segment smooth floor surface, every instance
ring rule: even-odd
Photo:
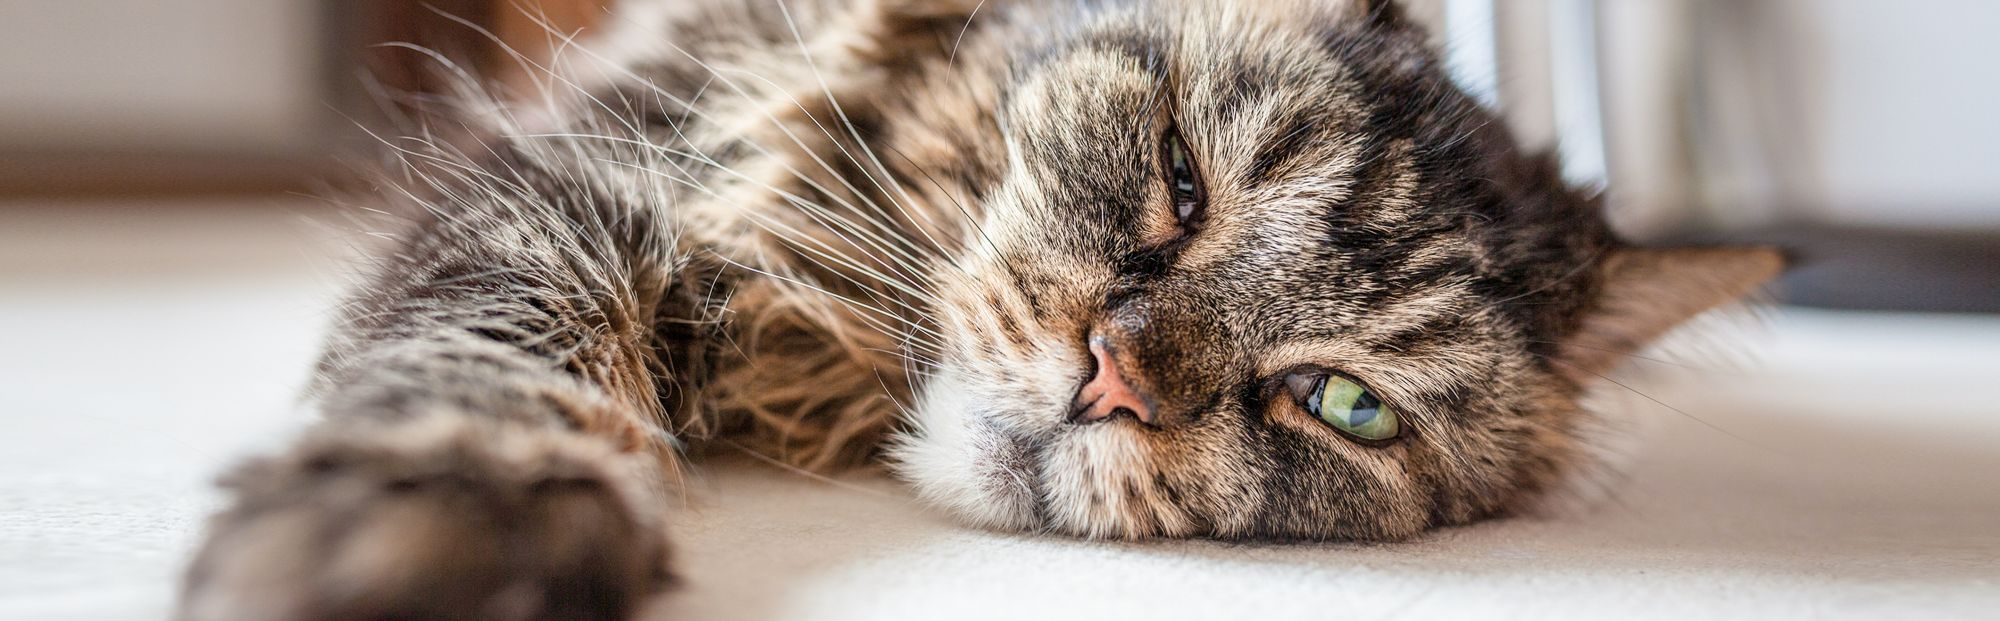
[[[738,458],[699,471],[674,531],[685,588],[648,611],[660,619],[1211,618],[1366,619],[1476,618],[1996,618],[2000,605],[2000,318],[1775,309],[1761,323],[1728,321],[1632,363],[1600,399],[1619,433],[1605,440],[1616,462],[1582,486],[1588,492],[1541,515],[1450,529],[1411,543],[1298,545],[1183,542],[1109,543],[973,531],[914,505],[898,483],[865,472],[826,483]],[[170,610],[178,571],[198,539],[204,515],[222,502],[209,481],[234,458],[275,447],[306,421],[291,407],[343,277],[334,258],[365,235],[309,222],[323,206],[254,202],[198,210],[162,205],[7,207],[0,211],[0,619],[159,619]]]

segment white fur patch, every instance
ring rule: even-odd
[[[957,373],[947,370],[930,380],[920,395],[913,416],[911,432],[893,439],[889,453],[894,471],[913,484],[922,500],[947,510],[971,524],[987,528],[1018,530],[1034,527],[1034,492],[1025,475],[1010,466],[1028,459],[981,411],[978,401]]]

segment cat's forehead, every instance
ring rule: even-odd
[[[1243,337],[1275,344],[1376,331],[1386,344],[1417,333],[1454,334],[1458,314],[1553,292],[1543,273],[1568,273],[1587,261],[1597,225],[1594,208],[1559,191],[1533,190],[1553,180],[1538,160],[1518,155],[1491,116],[1454,88],[1412,31],[1347,22],[1310,8],[1287,17],[1264,3],[1134,3],[1047,41],[1020,72],[1007,110],[1008,140],[1022,156],[1015,172],[1036,182],[1024,207],[1041,244],[1114,261],[1131,246],[1130,230],[1173,227],[1158,171],[1161,134],[1169,129],[1185,141],[1207,189],[1207,221],[1177,255],[1175,277],[1159,287],[1182,286],[1242,314]],[[1560,323],[1526,315],[1560,315],[1565,303],[1523,309],[1521,323]],[[1516,196],[1532,189],[1540,198]]]
[[[1368,45],[1369,32],[1338,20],[1316,3],[1260,2],[1135,3],[1123,9],[1091,14],[1094,19],[1041,41],[1024,52],[1015,67],[1013,86],[1000,113],[1015,130],[1067,139],[1092,127],[1129,128],[1146,124],[1164,107],[1180,133],[1214,165],[1205,173],[1249,188],[1288,173],[1310,172],[1321,181],[1338,178],[1356,160],[1361,142],[1394,140],[1411,132],[1370,118],[1381,97],[1369,89],[1364,77],[1381,73],[1367,64],[1383,62],[1370,56],[1345,53]]]
[[[1078,10],[1073,16],[1032,13],[1022,19],[1061,22],[1059,28],[1038,23],[1015,53],[1014,68],[1017,80],[1048,73],[1060,80],[1089,80],[1095,65],[1128,65],[1159,78],[1184,82],[1185,93],[1220,100],[1246,101],[1275,90],[1311,90],[1331,88],[1339,81],[1344,60],[1332,49],[1354,44],[1346,38],[1361,30],[1335,17],[1317,2],[1306,2],[1285,10],[1285,2],[1134,2],[1113,10]]]

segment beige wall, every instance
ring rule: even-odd
[[[0,0],[0,150],[223,152],[291,151],[311,146],[329,110],[322,96],[320,0]]]

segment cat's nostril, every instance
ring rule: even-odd
[[[1128,413],[1142,423],[1152,425],[1156,421],[1155,410],[1149,398],[1131,385],[1116,358],[1113,344],[1100,334],[1092,334],[1088,339],[1088,345],[1094,364],[1092,376],[1079,390],[1072,404],[1069,423],[1084,424],[1105,421],[1121,413]]]

